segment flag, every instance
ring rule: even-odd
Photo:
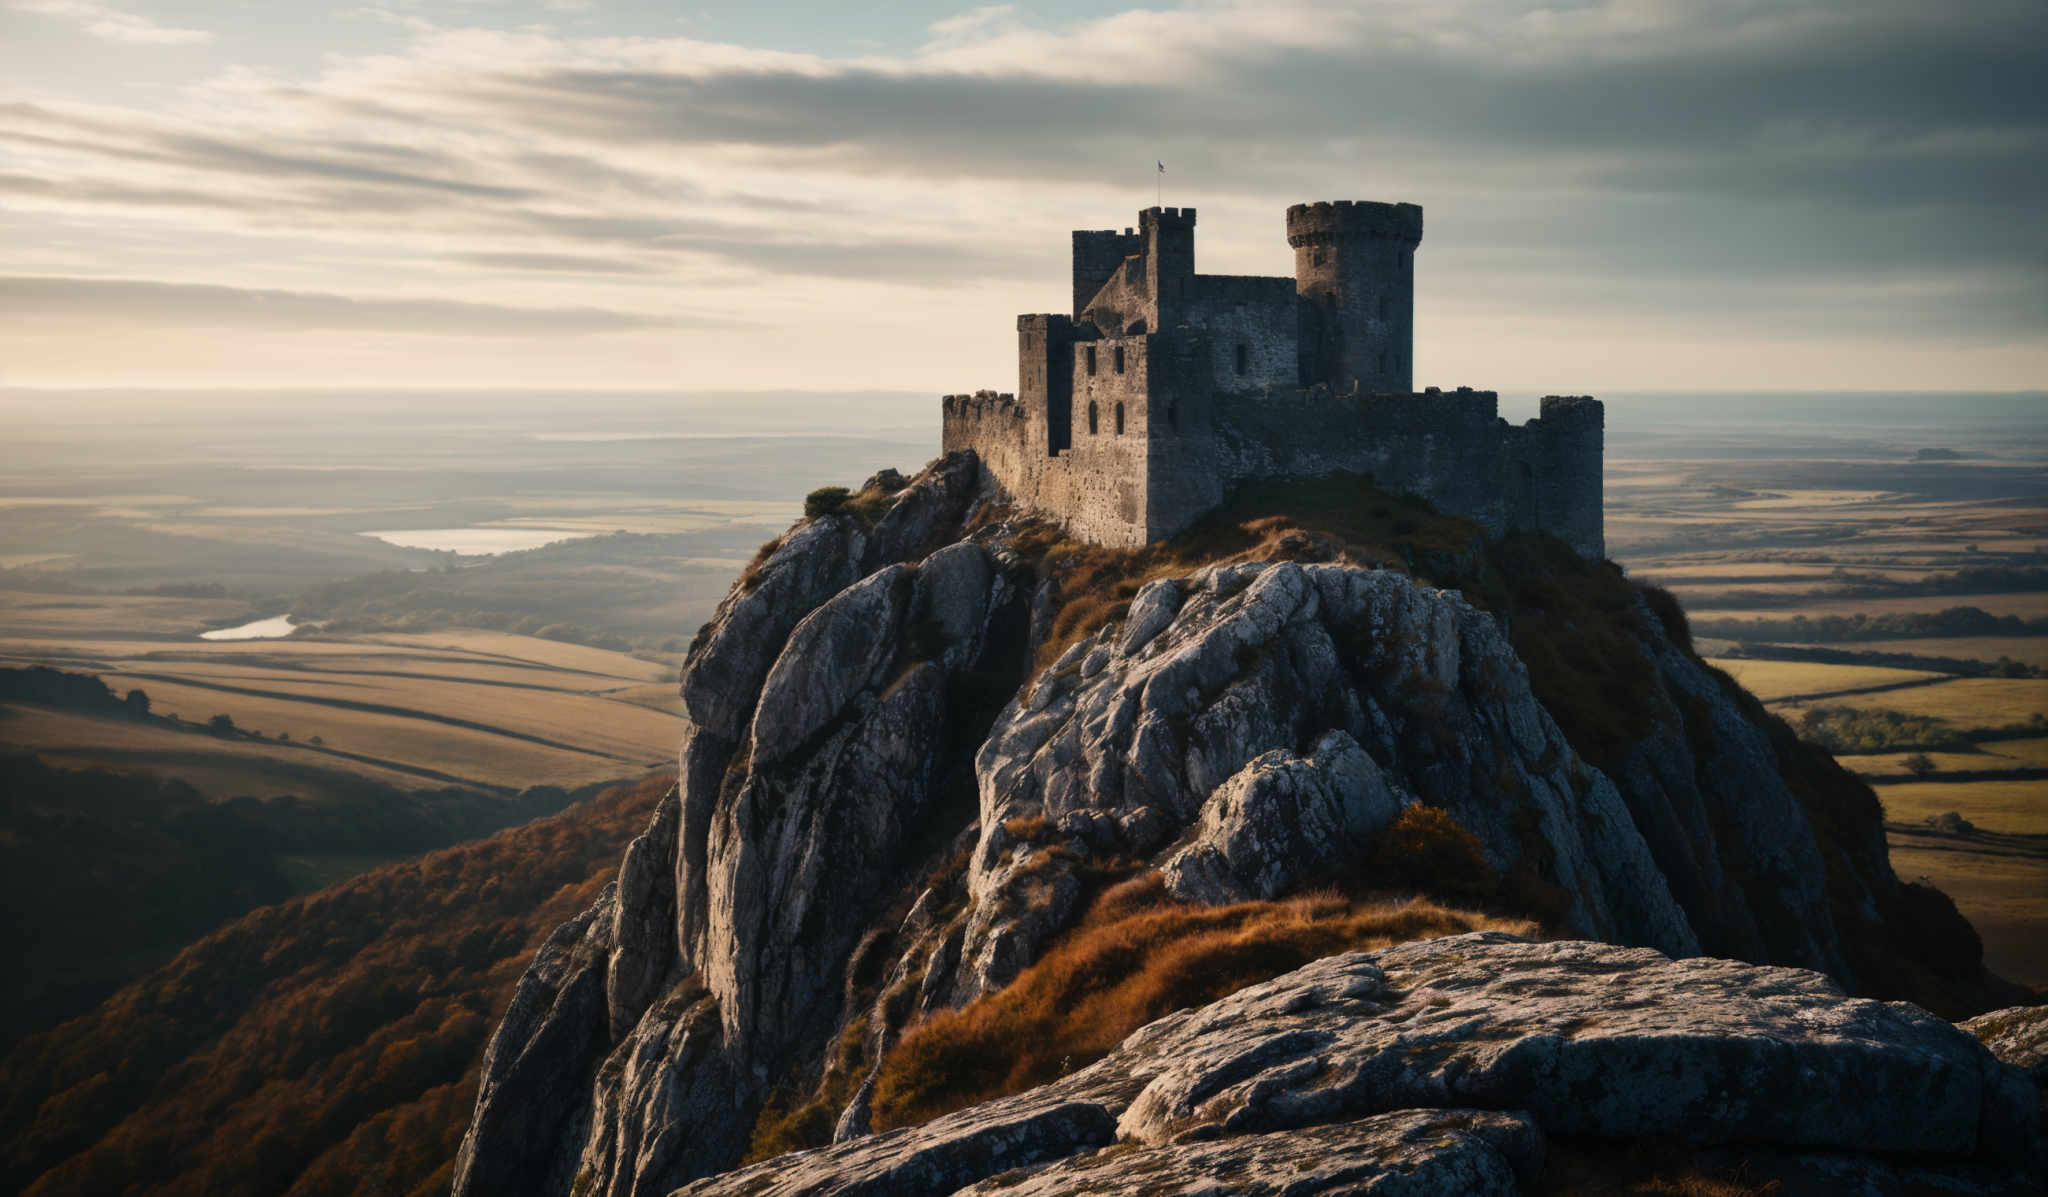
[[[1157,161],[1157,172],[1164,174],[1166,169],[1162,161]]]

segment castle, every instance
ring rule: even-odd
[[[1232,485],[1255,478],[1308,477],[1342,471],[1368,474],[1385,489],[1416,493],[1495,532],[1524,528],[1552,533],[1588,556],[1604,556],[1602,508],[1603,406],[1587,397],[1545,397],[1539,418],[1516,427],[1499,418],[1494,392],[1411,390],[1414,256],[1423,232],[1417,205],[1343,201],[1295,205],[1285,213],[1295,277],[1203,275],[1195,272],[1195,208],[1150,208],[1140,213],[1138,229],[1073,232],[1073,313],[1019,316],[1019,385],[1016,394],[985,391],[943,399],[943,449],[975,451],[988,477],[1011,501],[1057,518],[1079,537],[1110,546],[1138,546],[1182,530],[1220,503]]]

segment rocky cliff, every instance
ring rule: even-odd
[[[1843,996],[1910,997],[1955,1016],[1992,1005],[1972,932],[1943,897],[1891,875],[1874,797],[1692,654],[1675,604],[1541,538],[1488,543],[1472,527],[1343,479],[1252,494],[1176,542],[1125,552],[1081,546],[983,503],[977,463],[959,454],[908,480],[889,474],[765,548],[689,650],[679,788],[627,852],[615,884],[541,950],[491,1041],[455,1191],[649,1195],[705,1180],[707,1192],[949,1192],[1030,1163],[1032,1192],[1089,1192],[1088,1168],[1159,1170],[1159,1192],[1190,1190],[1206,1169],[1323,1168],[1322,1191],[1508,1191],[1541,1179],[1546,1137],[1629,1136],[1933,1157],[1998,1182],[2035,1150],[2027,1084],[1956,1030],[1916,1009]],[[948,1054],[934,1038],[1029,990],[1035,965],[1140,903],[1155,928],[1234,918],[1229,944],[1119,1010],[1127,1025],[1039,1086]],[[1423,892],[1528,921],[1556,944],[1490,937],[1328,956],[1403,938],[1359,912],[1390,891]],[[1164,959],[1158,932],[1093,953],[1082,987],[1099,997]],[[1467,1187],[1377,1188],[1373,1170],[1470,1178]],[[842,1146],[709,1181],[744,1160],[832,1140]],[[1795,1086],[1793,1105],[1754,1102],[1759,1083]],[[1941,1119],[1895,1126],[1935,1102]]]

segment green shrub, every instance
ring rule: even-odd
[[[806,518],[817,518],[838,513],[847,503],[852,493],[844,486],[825,486],[812,491],[805,497],[804,512]]]

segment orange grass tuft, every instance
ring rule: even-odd
[[[878,1130],[917,1124],[956,1109],[1040,1085],[1101,1058],[1135,1029],[1177,1009],[1209,1002],[1327,955],[1380,948],[1415,939],[1491,928],[1534,936],[1536,924],[1448,908],[1423,900],[1360,902],[1326,894],[1209,908],[1168,901],[1155,873],[1107,890],[1076,929],[1008,987],[956,1011],[942,1012],[911,1030],[884,1060],[874,1096],[874,1124]]]

